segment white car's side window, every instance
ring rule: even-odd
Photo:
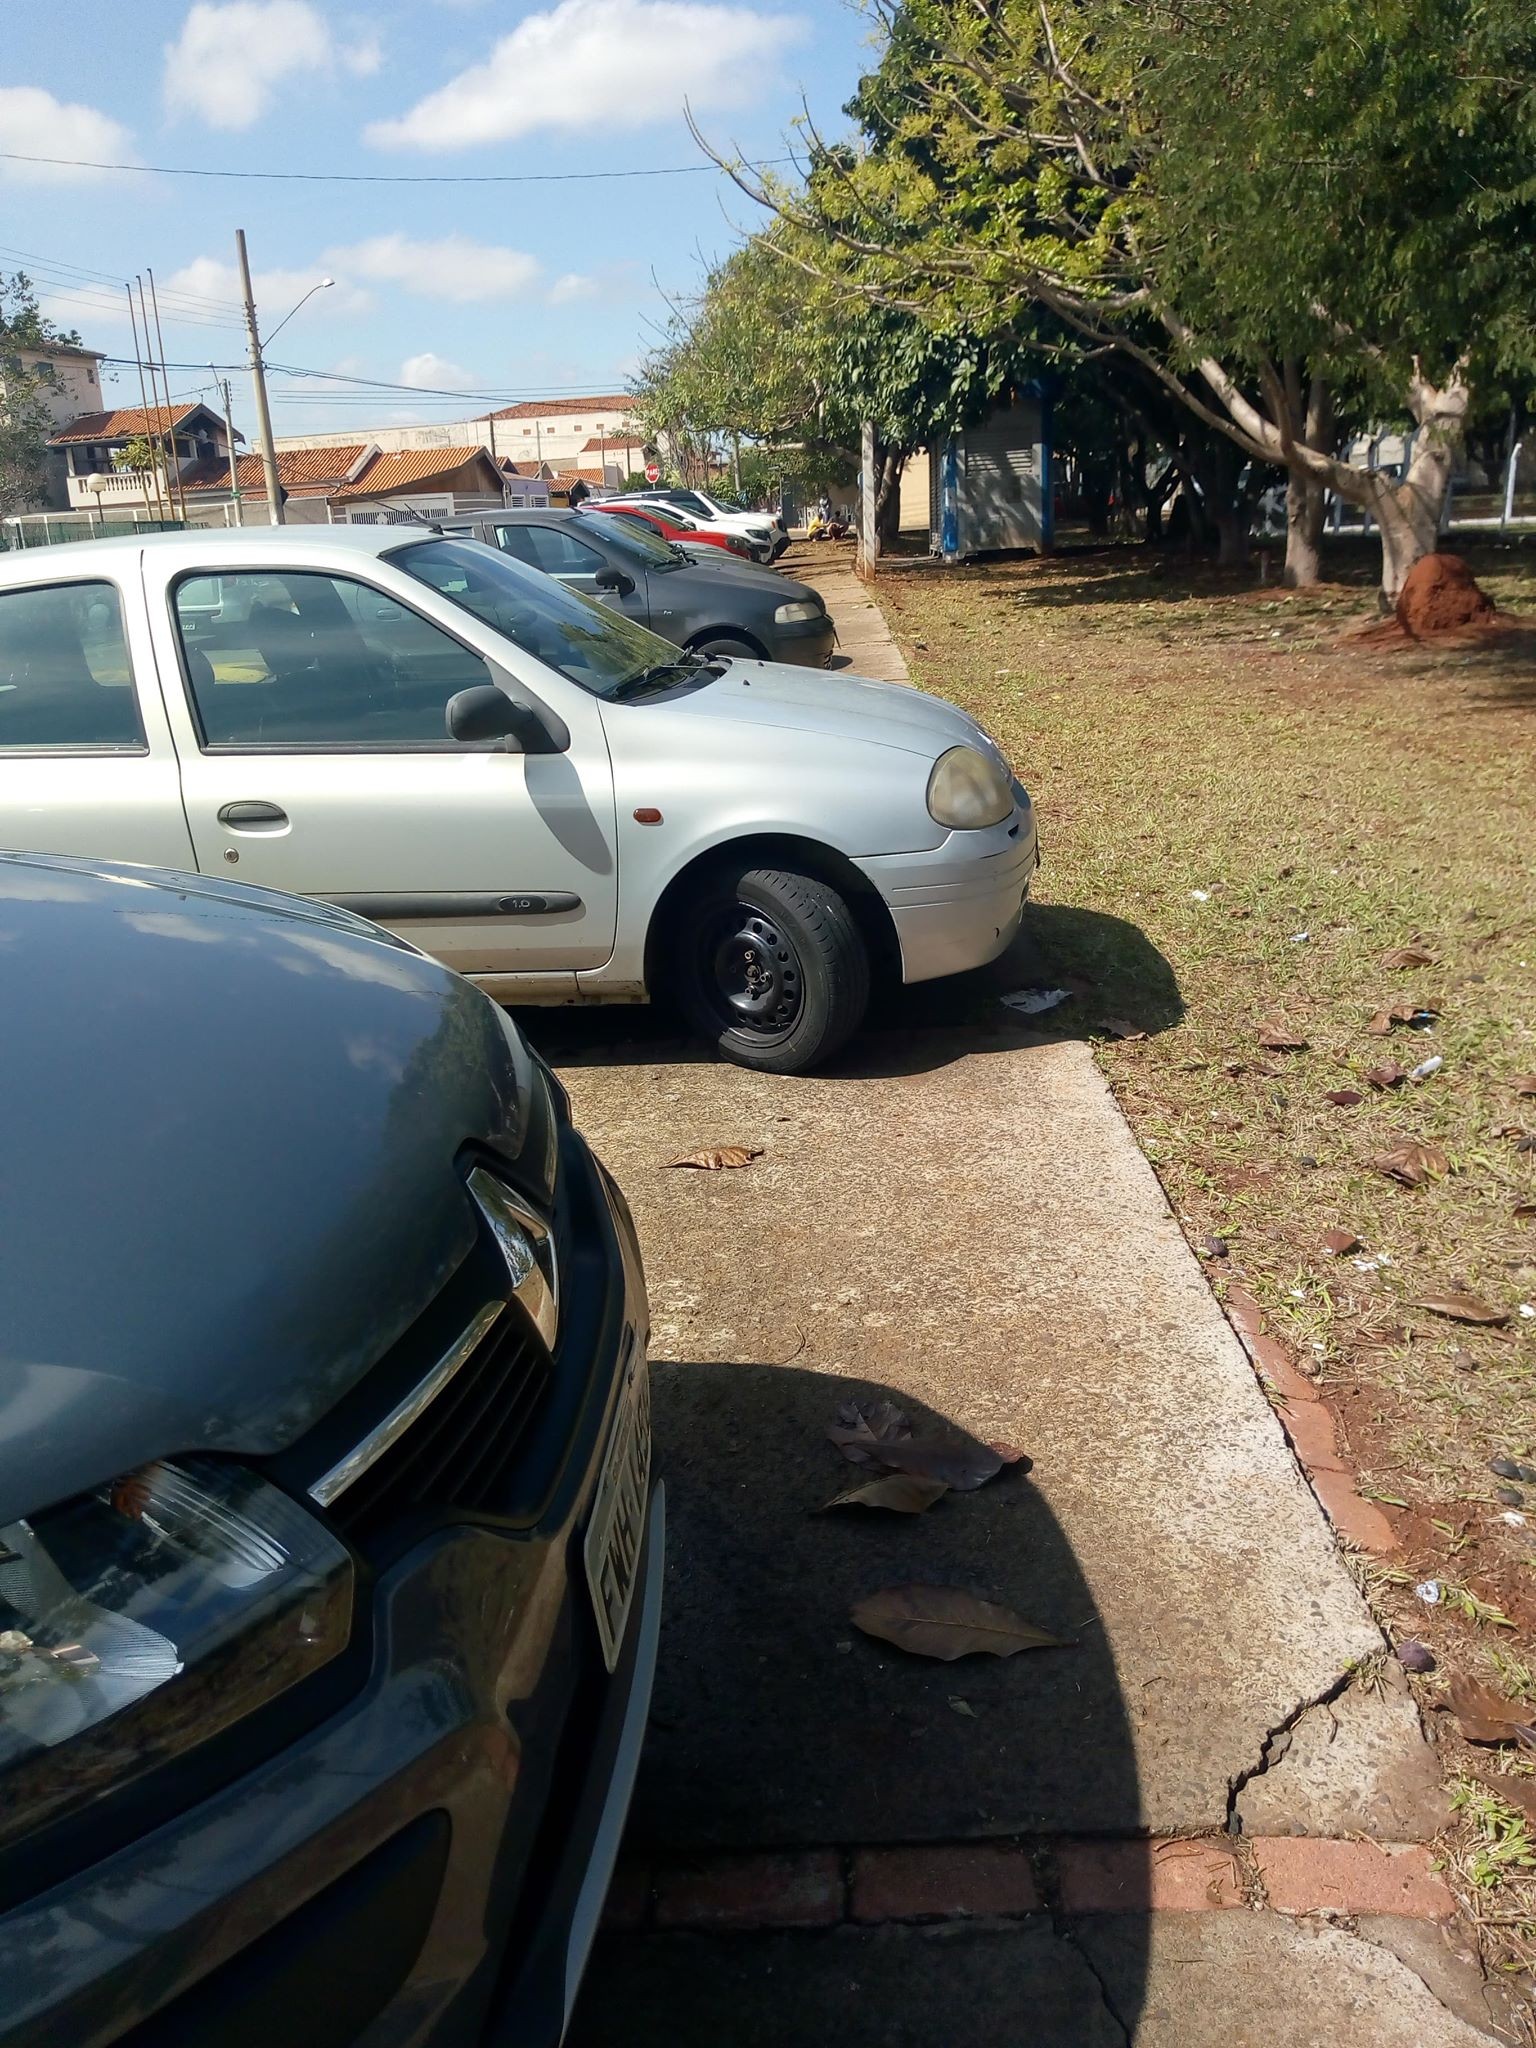
[[[456,692],[491,682],[486,662],[440,628],[369,584],[317,572],[281,571],[186,578],[175,587],[175,607],[187,680],[204,745],[211,748],[333,747],[337,750],[449,746],[444,707]]]
[[[57,752],[146,751],[146,743],[136,698],[117,587],[103,580],[0,592],[0,750]]]

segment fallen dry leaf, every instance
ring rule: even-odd
[[[1491,1743],[1516,1740],[1524,1747],[1536,1750],[1536,1710],[1526,1701],[1511,1701],[1490,1688],[1464,1676],[1452,1677],[1449,1689],[1450,1704],[1462,1733],[1469,1741]]]
[[[1119,1040],[1129,1042],[1144,1040],[1148,1033],[1133,1022],[1122,1018],[1105,1017],[1097,1020],[1097,1028]]]
[[[1437,956],[1424,948],[1416,945],[1408,945],[1390,950],[1383,958],[1383,966],[1389,970],[1422,968],[1435,964]]]
[[[1376,1036],[1387,1036],[1396,1023],[1407,1024],[1418,1018],[1431,1018],[1440,1014],[1434,1005],[1423,1003],[1401,1003],[1376,1012],[1366,1026],[1367,1033]]]
[[[1383,1062],[1367,1070],[1364,1077],[1370,1086],[1378,1090],[1389,1090],[1402,1084],[1407,1078],[1407,1070],[1394,1062]]]
[[[1266,1049],[1276,1051],[1303,1051],[1308,1049],[1308,1041],[1281,1020],[1265,1020],[1257,1028],[1257,1042]]]
[[[883,1445],[874,1456],[891,1471],[938,1481],[956,1491],[973,1491],[998,1474],[1004,1463],[1016,1461],[1002,1457],[1000,1449],[968,1439],[919,1438],[914,1436]]]
[[[883,1447],[902,1437],[911,1437],[911,1426],[908,1417],[891,1401],[885,1400],[866,1406],[851,1401],[840,1404],[833,1424],[826,1430],[827,1437],[851,1463],[888,1469],[880,1453]]]
[[[1514,1219],[1518,1221],[1528,1221],[1536,1219],[1536,1202],[1530,1201],[1523,1201],[1515,1204],[1512,1213]]]
[[[764,1152],[761,1146],[727,1145],[702,1149],[667,1161],[669,1168],[693,1168],[711,1171],[744,1167]]]
[[[1417,1186],[1430,1179],[1441,1177],[1449,1171],[1449,1162],[1445,1153],[1433,1144],[1405,1141],[1374,1158],[1371,1163],[1375,1170],[1408,1186]]]
[[[1516,1094],[1523,1097],[1536,1096],[1536,1072],[1515,1076],[1510,1085]]]
[[[1417,1298],[1414,1305],[1445,1318],[1465,1323],[1494,1326],[1509,1322],[1509,1313],[1465,1292]]]
[[[925,1511],[949,1490],[946,1482],[899,1472],[888,1472],[864,1481],[828,1500],[818,1512],[853,1506],[905,1514],[916,1514]]]
[[[1336,1106],[1347,1107],[1358,1105],[1365,1099],[1361,1092],[1346,1088],[1327,1092],[1324,1099]]]
[[[1355,1342],[1368,1348],[1392,1348],[1409,1342],[1409,1333],[1401,1326],[1376,1324],[1372,1325],[1363,1325],[1356,1331]]]
[[[1346,1229],[1334,1228],[1324,1232],[1321,1242],[1324,1251],[1335,1256],[1342,1256],[1359,1249],[1361,1241],[1357,1234]]]
[[[957,1588],[916,1584],[885,1589],[866,1598],[853,1607],[850,1620],[863,1632],[889,1642],[913,1654],[948,1661],[971,1654],[1009,1656],[1027,1649],[1069,1646],[1005,1607]]]

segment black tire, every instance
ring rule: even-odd
[[[712,634],[692,643],[691,651],[705,655],[714,655],[751,660],[762,659],[760,651],[744,638],[727,634]]]
[[[678,1001],[691,1027],[714,1044],[725,1059],[770,1074],[801,1074],[829,1058],[860,1027],[870,999],[870,964],[867,946],[847,901],[835,887],[820,878],[791,871],[721,867],[686,898],[675,926],[672,956]]]

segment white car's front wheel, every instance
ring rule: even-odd
[[[870,999],[869,951],[848,902],[834,886],[818,877],[782,870],[720,868],[689,897],[677,926],[674,952],[680,1001],[690,1023],[730,1061],[759,1070],[787,1074],[805,1073],[835,1052],[861,1024]]]

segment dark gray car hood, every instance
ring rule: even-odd
[[[270,1454],[305,1432],[420,1313],[466,1255],[475,1229],[455,1155],[471,1139],[515,1150],[517,1071],[492,1004],[469,984],[362,921],[321,905],[161,870],[0,854],[0,1525],[157,1456],[199,1448]]]

